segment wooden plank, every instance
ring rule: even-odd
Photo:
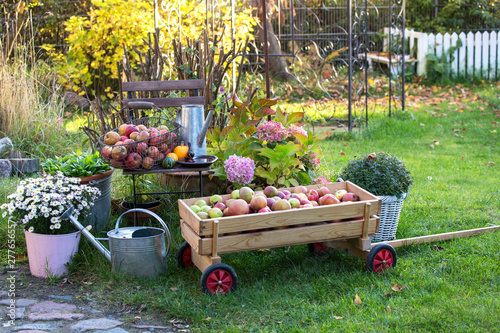
[[[467,57],[466,55],[467,63],[467,77],[472,77],[474,74],[474,50],[475,38],[474,33],[470,32],[467,35]]]
[[[425,32],[423,35],[422,33],[419,39],[418,38],[417,53],[417,74],[418,76],[422,76],[425,72],[426,60],[426,55],[430,52],[429,49],[429,43],[428,36]]]
[[[481,56],[482,48],[482,36],[481,32],[476,32],[475,36],[474,45],[474,75],[480,77],[482,76],[481,70],[482,66],[482,54]]]
[[[462,42],[462,46],[458,49],[458,74],[463,77],[467,76],[466,75],[467,70],[466,65],[467,67],[466,60],[467,44],[467,40],[466,36],[464,32],[461,32],[458,37],[461,41]]]
[[[416,237],[397,240],[382,242],[383,243],[389,244],[394,247],[398,247],[419,244],[453,239],[479,235],[489,232],[497,230],[500,228],[500,226],[495,225],[495,226],[474,229],[443,233],[439,234]],[[373,243],[372,246],[373,246],[380,243]]]
[[[356,193],[359,197],[360,201],[371,201],[375,199],[378,200],[378,204],[372,205],[371,209],[371,213],[374,214],[380,214],[381,210],[381,199],[380,199],[364,189],[353,183],[349,181],[346,181],[346,191]]]
[[[489,75],[489,69],[490,65],[489,60],[489,44],[490,40],[489,36],[489,32],[485,31],[482,36],[482,52],[481,61],[482,65],[481,70],[481,77],[484,79],[488,79]]]
[[[454,53],[451,56],[453,60],[451,62],[451,74],[454,78],[455,77],[457,76],[459,71],[458,67],[458,63],[459,53],[458,54],[459,49],[456,49]],[[456,47],[457,45],[458,39],[458,35],[455,33],[454,32],[451,36],[451,47]]]
[[[216,220],[214,221],[213,222],[213,229],[212,246],[212,256],[215,257],[217,256],[218,248],[219,229],[219,222],[220,221]]]
[[[365,239],[368,237],[368,233],[370,218],[370,214],[371,202],[370,204],[369,202],[365,204],[364,211],[364,217],[363,222],[362,233],[361,238]]]
[[[342,222],[291,228],[258,232],[228,236],[220,236],[218,239],[218,253],[222,254],[227,253],[254,250],[302,244],[321,242],[334,239],[360,238],[362,232],[363,220]],[[203,255],[210,255],[212,252],[212,238],[204,238],[200,240],[200,247],[198,252]],[[375,231],[377,217],[373,216],[370,220],[368,234],[373,235]]]
[[[498,54],[498,35],[496,31],[492,31],[490,35],[490,59],[489,61],[490,65],[489,76],[489,80],[493,80],[492,81],[497,79],[498,63],[497,58]]]
[[[449,33],[445,33],[443,36],[443,54],[446,58],[446,63],[450,64],[450,55],[448,55],[448,52],[451,47],[451,37]],[[449,72],[447,76],[451,76],[453,74]],[[450,68],[451,70],[451,67]]]
[[[194,96],[192,97],[183,97],[161,98],[141,98],[127,99],[123,99],[123,106],[126,107],[129,102],[148,102],[152,103],[161,108],[166,107],[178,107],[189,104],[204,105],[205,101],[205,96]]]
[[[195,79],[193,80],[180,80],[158,81],[144,81],[126,82],[122,82],[122,92],[151,91],[160,91],[179,90],[183,90],[204,89],[204,79]]]
[[[329,247],[348,254],[354,256],[355,256],[364,260],[366,259],[369,253],[369,250],[362,250],[357,247],[357,245],[352,243],[352,240],[333,240],[335,241],[330,241],[324,242],[322,243]]]
[[[201,239],[196,233],[185,221],[181,220],[181,233],[182,237],[186,240],[186,242],[190,244],[192,250],[200,253],[200,249]]]
[[[435,48],[436,56],[440,59],[443,54],[443,35],[440,33],[438,33],[435,37]]]
[[[179,215],[181,216],[181,225],[183,223],[182,222],[186,222],[198,235],[202,235],[203,233],[201,229],[201,218],[190,209],[187,203],[183,200],[178,200]]]
[[[221,258],[218,256],[214,257],[207,255],[201,255],[195,251],[191,251],[191,257],[192,261],[198,269],[202,272],[203,272],[210,266],[214,264],[221,263]]]

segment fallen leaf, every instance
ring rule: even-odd
[[[442,125],[438,123],[437,125],[438,127],[442,127]]]
[[[340,154],[340,155],[344,156],[345,154],[341,149]]]
[[[493,162],[488,162],[487,166],[488,165],[489,166],[493,166],[496,164]]]
[[[489,131],[492,133],[497,133],[497,130],[491,130],[493,131]]]
[[[359,296],[357,294],[355,295],[355,299],[354,301],[355,305],[359,305],[363,303],[362,302]]]
[[[420,122],[420,126],[425,127],[425,124],[421,123]]]
[[[347,141],[344,145],[344,146],[348,146],[349,144]]]
[[[440,144],[438,140],[433,140],[433,141],[435,145],[439,145]]]
[[[440,251],[444,250],[444,248],[440,246],[436,245],[432,245],[431,248],[435,250]]]
[[[140,319],[142,318],[139,316],[135,316],[134,319],[137,319],[135,320]]]
[[[174,286],[169,289],[172,291],[177,291],[178,289],[178,287],[176,286]]]
[[[402,290],[406,288],[406,286],[401,286],[396,282],[391,288],[392,290],[396,292],[400,292]]]
[[[392,291],[387,293],[383,296],[390,297],[395,293]]]
[[[432,149],[434,149],[434,145],[432,144],[431,144],[428,146]]]
[[[281,325],[282,323],[282,321],[277,321],[276,324]]]
[[[202,320],[209,321],[211,320],[211,317],[208,317]]]
[[[139,290],[141,289],[141,286],[136,286],[136,289]]]
[[[391,310],[390,306],[386,306],[385,311],[390,312],[388,311],[392,311]]]
[[[339,320],[344,318],[340,316],[334,316],[334,319]]]

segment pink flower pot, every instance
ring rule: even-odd
[[[71,261],[73,256],[77,252],[81,233],[79,231],[74,233],[58,235],[51,235],[32,233],[25,231],[25,236],[27,248],[29,265],[30,271],[33,276],[45,278],[52,277],[59,277],[69,272],[65,265]]]

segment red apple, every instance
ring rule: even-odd
[[[137,143],[136,148],[136,152],[143,156],[145,156],[147,152],[148,147],[147,143],[143,142],[139,142],[141,143]]]
[[[134,140],[130,139],[127,139],[123,141],[124,146],[126,147],[128,152],[134,151],[136,148],[136,144]]]
[[[140,124],[138,125],[137,126],[137,131],[139,132],[143,131],[147,131],[147,127],[145,125],[141,124]]]
[[[258,195],[260,196],[255,196],[251,199],[250,204],[251,208],[255,211],[259,211],[261,209],[265,207],[267,207],[267,200],[265,196],[262,196]]]
[[[133,132],[138,132],[137,126],[130,124],[126,126],[124,130],[124,135],[130,138],[130,134]]]
[[[106,159],[111,159],[111,154],[112,146],[109,146],[107,145],[103,147],[101,151],[101,156]]]
[[[310,189],[307,193],[307,199],[310,201],[317,201],[319,199],[319,195],[317,191],[313,189]]]
[[[117,142],[120,141],[120,137],[119,133],[112,131],[110,131],[106,133],[103,138],[104,143],[108,145],[113,145]]]
[[[137,139],[137,141],[142,141],[147,143],[150,136],[148,132],[146,131],[141,131],[138,136]]]
[[[300,199],[300,204],[303,205],[309,204],[310,206],[311,202],[307,199]]]
[[[135,141],[137,141],[139,136],[139,132],[135,131],[131,133],[129,137],[131,139]]]
[[[359,201],[359,198],[355,193],[349,192],[345,194],[344,195],[342,198],[342,202],[352,202]]]
[[[152,157],[146,156],[148,157],[144,157],[142,161],[142,167],[145,169],[152,169],[153,165],[154,167],[155,162]]]
[[[334,195],[329,193],[319,198],[319,205],[328,205],[337,204],[341,202],[334,196]]]
[[[157,147],[153,146],[149,146],[147,149],[147,155],[151,157],[156,160],[157,159],[158,159],[161,153],[160,152]]]
[[[324,187],[319,188],[317,192],[318,192],[319,197],[321,197],[329,193],[330,193],[330,191],[327,187],[323,186]]]
[[[159,135],[153,136],[151,133],[151,137],[149,141],[149,144],[153,146],[159,146],[162,142],[163,140],[161,136]]]
[[[124,146],[120,145],[116,146],[114,146],[111,151],[111,157],[115,160],[123,160],[127,155],[127,150]]]
[[[128,154],[125,159],[125,166],[129,169],[138,169],[142,164],[142,159],[141,155],[135,152],[131,152],[133,153]]]

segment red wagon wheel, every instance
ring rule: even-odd
[[[215,264],[208,267],[203,273],[201,279],[201,286],[204,292],[210,295],[226,294],[235,290],[237,286],[237,276],[234,270],[231,266],[224,264]]]
[[[176,257],[178,263],[180,267],[187,267],[194,266],[194,263],[192,262],[191,251],[191,247],[188,242],[183,242],[185,243],[182,243],[178,250]]]
[[[378,273],[382,273],[383,271],[388,270],[395,267],[397,262],[397,258],[396,253],[393,247],[388,244],[382,243],[374,246],[370,251],[366,260],[368,270]]]
[[[329,249],[329,247],[323,243],[309,243],[307,245],[309,252],[320,255],[325,254]]]

